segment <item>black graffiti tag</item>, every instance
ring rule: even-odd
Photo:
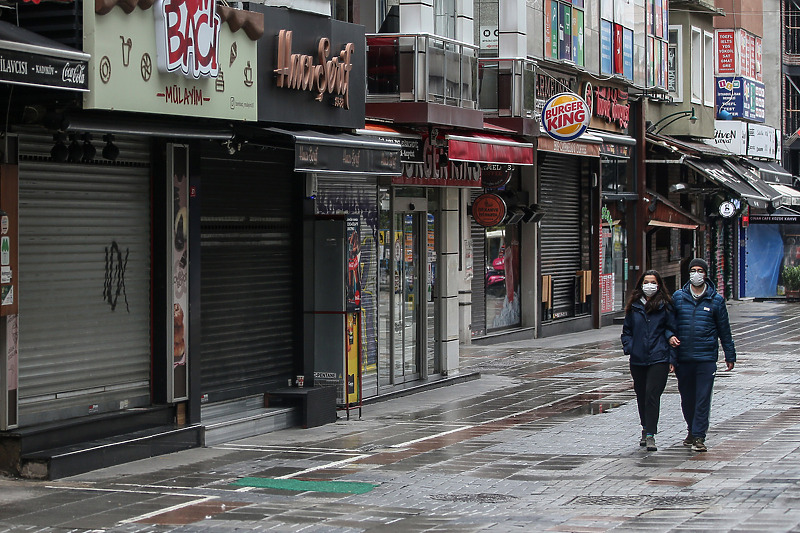
[[[116,307],[121,292],[124,298],[127,312],[130,313],[125,286],[125,272],[127,265],[129,249],[126,249],[124,257],[116,241],[112,241],[111,248],[105,247],[105,276],[103,296],[105,301],[111,306],[111,310],[114,311]]]

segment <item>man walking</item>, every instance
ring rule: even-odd
[[[688,427],[688,433],[682,444],[699,452],[706,452],[705,437],[708,428],[713,384],[716,373],[720,339],[724,351],[727,371],[734,369],[736,355],[725,300],[717,293],[714,284],[707,279],[708,265],[703,259],[695,258],[689,263],[689,283],[673,294],[676,317],[677,331],[670,339],[670,344],[677,349],[677,364],[673,367],[677,378],[683,415]]]

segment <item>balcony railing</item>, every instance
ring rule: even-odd
[[[485,58],[479,60],[479,72],[478,85],[480,109],[489,115],[504,117],[525,118],[534,118],[536,101],[536,63],[532,60],[520,58]]]
[[[457,41],[428,34],[369,34],[367,38],[367,102],[399,102],[404,101],[437,103],[471,109],[477,108],[477,63],[478,47]]]

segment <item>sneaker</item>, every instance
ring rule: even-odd
[[[646,432],[643,428],[642,432],[641,437],[639,444],[641,446],[645,446],[646,444]]]
[[[691,447],[692,450],[698,452],[706,452],[707,448],[704,442],[704,438],[697,437],[694,440]]]
[[[682,445],[686,447],[691,447],[693,444],[695,439],[694,438],[691,433],[690,431],[682,442]]]
[[[657,451],[657,446],[656,448],[655,440],[653,435],[647,435],[646,438],[646,447],[647,451]]]

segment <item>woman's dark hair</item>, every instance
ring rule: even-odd
[[[658,287],[657,291],[647,302],[645,306],[645,312],[649,313],[660,308],[663,305],[670,307],[672,306],[672,297],[668,292],[661,276],[658,271],[650,269],[643,273],[640,277],[634,289],[631,293],[625,308],[626,313],[630,312],[633,303],[641,299],[644,295],[642,288],[645,276],[651,275],[655,277]]]

